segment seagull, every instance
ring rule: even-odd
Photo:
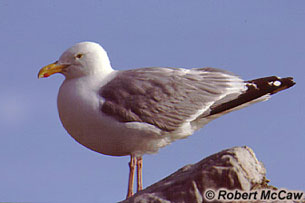
[[[56,62],[41,68],[38,74],[38,78],[45,78],[57,73],[63,74],[65,78],[58,92],[57,103],[60,120],[68,133],[80,144],[98,153],[114,156],[130,155],[127,198],[133,195],[133,187],[135,168],[137,176],[137,191],[142,190],[142,158],[144,154],[156,153],[160,148],[164,147],[177,140],[186,138],[212,120],[227,113],[247,106],[254,103],[266,100],[273,94],[293,86],[295,83],[291,77],[282,78],[274,76],[245,81],[234,74],[223,70],[209,67],[188,69],[164,67],[150,67],[119,71],[112,69],[107,53],[99,44],[92,42],[82,42],[76,44],[64,52]]]

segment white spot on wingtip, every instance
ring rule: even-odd
[[[281,82],[279,81],[274,81],[273,85],[276,86],[280,86],[281,84]]]
[[[278,81],[272,81],[267,83],[271,86],[277,86],[277,87],[281,85],[281,82],[277,80]]]
[[[254,83],[248,83],[246,84],[252,86],[256,89],[258,89],[257,85]]]

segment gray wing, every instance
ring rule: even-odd
[[[138,69],[123,71],[119,72],[116,77],[100,89],[100,94],[105,100],[101,107],[102,112],[113,117],[122,122],[145,122],[156,126],[165,131],[174,131],[189,119],[195,116],[200,112],[200,115],[206,114],[212,104],[228,95],[240,94],[244,90],[245,86],[242,80],[236,76],[228,72],[222,70],[211,68],[204,68],[185,70],[187,69],[161,68],[142,68]]]

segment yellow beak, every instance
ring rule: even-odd
[[[67,67],[69,65],[65,64],[59,64],[56,62],[51,64],[50,64],[40,69],[39,74],[38,72],[38,77],[39,79],[42,78],[48,77],[56,73],[61,73],[63,69]]]

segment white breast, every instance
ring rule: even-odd
[[[80,78],[67,80],[66,79],[60,88],[58,96],[58,110],[61,121],[64,127],[68,132],[76,141],[90,149],[103,154],[118,156],[132,154],[140,154],[157,152],[159,148],[169,144],[161,135],[160,137],[161,131],[151,125],[147,124],[133,122],[129,123],[120,123],[108,116],[107,116],[100,111],[101,103],[104,101],[99,97],[98,90],[103,84],[97,80],[91,78],[89,76]]]

